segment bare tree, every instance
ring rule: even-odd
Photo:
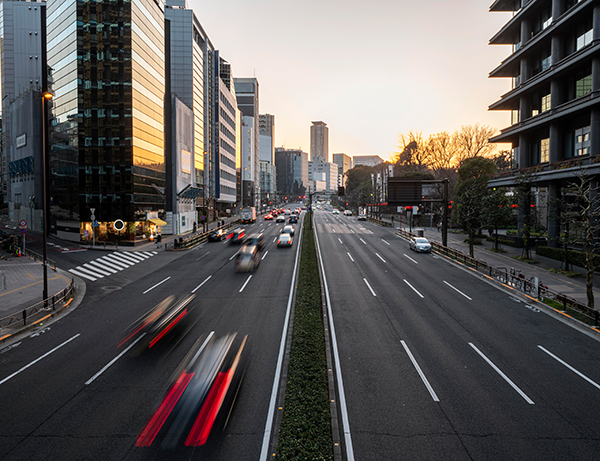
[[[398,175],[402,172],[427,171],[427,153],[425,149],[425,142],[422,133],[420,132],[409,131],[406,135],[403,134],[399,135],[399,151],[395,153],[394,157],[395,165],[395,175],[398,171]]]
[[[489,139],[495,134],[496,130],[489,126],[483,126],[479,124],[462,126],[460,130],[455,133],[454,137],[456,144],[456,160],[459,166],[466,160],[475,157],[488,157],[494,152],[495,148],[494,144],[489,143]]]

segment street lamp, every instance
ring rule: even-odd
[[[43,176],[42,185],[43,189],[42,193],[43,207],[43,224],[42,228],[43,238],[43,294],[44,306],[47,307],[48,291],[47,262],[47,234],[48,230],[47,219],[47,166],[46,159],[46,131],[47,117],[46,102],[52,99],[53,94],[47,91],[42,94],[42,156]]]

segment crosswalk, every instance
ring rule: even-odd
[[[69,270],[72,273],[76,275],[92,281],[113,275],[147,259],[157,254],[157,251],[135,251],[133,252],[114,252],[88,262]]]

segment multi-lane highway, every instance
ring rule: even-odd
[[[188,252],[159,252],[96,280],[86,280],[87,292],[83,303],[73,312],[0,350],[0,459],[103,460],[179,459],[263,460],[272,455],[264,449],[271,433],[281,347],[292,298],[301,221],[297,226],[296,243],[290,248],[276,248],[275,240],[283,224],[260,220],[247,228],[248,233],[264,231],[266,245],[259,268],[253,273],[234,273],[234,256],[239,248],[223,242],[208,243]],[[319,210],[314,215],[332,330],[342,437],[347,458],[361,460],[406,459],[596,459],[600,428],[600,344],[520,299],[434,254],[415,254],[392,229]],[[237,332],[250,338],[249,366],[225,433],[206,449],[183,448],[174,453],[161,451],[156,445],[139,449],[134,444],[174,371],[197,339],[214,331],[216,335]],[[171,294],[178,296],[194,294],[194,319],[186,335],[175,335],[157,350],[139,354],[117,347],[129,325]],[[78,252],[59,264],[65,269],[98,268],[104,253]]]
[[[600,344],[523,301],[433,254],[413,253],[406,241],[397,237],[391,230],[330,213],[319,212],[314,215],[337,342],[348,419],[346,439],[356,460],[409,459],[498,459],[598,459],[597,444],[600,437]]]

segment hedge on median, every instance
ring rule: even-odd
[[[325,346],[320,277],[314,236],[311,224],[312,213],[308,213],[305,219],[295,304],[291,346],[283,412],[278,438],[276,458],[286,460],[333,460],[333,447],[329,406],[327,367]]]
[[[545,246],[537,246],[536,252],[538,255],[547,257],[559,261],[564,261],[565,253],[564,248],[556,248]],[[570,264],[583,268],[586,268],[586,253],[584,252],[573,250],[568,250],[568,260]],[[600,255],[595,255],[593,260],[596,267],[600,267]]]

